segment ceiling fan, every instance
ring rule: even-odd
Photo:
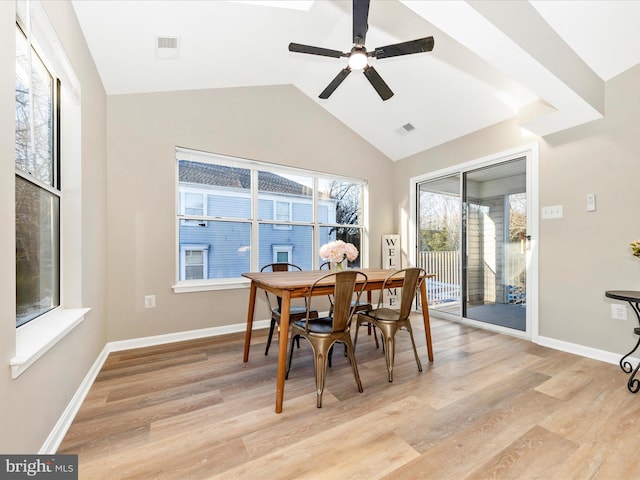
[[[383,101],[393,97],[393,92],[374,68],[368,64],[368,57],[380,59],[404,55],[431,51],[434,46],[434,40],[432,36],[377,48],[372,51],[367,52],[365,45],[366,33],[368,29],[368,17],[370,0],[353,0],[353,46],[349,52],[345,52],[295,43],[289,43],[289,51],[336,58],[348,57],[348,66],[342,70],[338,74],[318,97],[322,99],[327,99],[353,70],[362,69],[364,74]]]

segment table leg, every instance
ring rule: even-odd
[[[640,368],[640,361],[633,371],[629,378],[627,386],[629,391],[632,393],[637,393],[640,389],[640,380],[636,379],[635,377],[637,373]]]
[[[432,342],[430,327],[430,320],[429,316],[428,303],[426,291],[427,279],[426,279],[421,283],[420,290],[421,302],[425,334],[428,352],[428,357],[430,362],[434,361]]]
[[[252,326],[254,315],[256,294],[257,288],[252,281],[250,288],[249,306],[248,307],[247,324],[245,336],[244,351],[244,355],[243,360],[245,363],[248,362],[249,355],[250,343],[252,332]]]
[[[276,413],[281,413],[283,406],[284,391],[286,368],[287,349],[290,317],[289,317],[291,302],[290,291],[284,289],[282,297],[280,325],[279,338],[278,365],[276,395]]]
[[[625,360],[636,351],[640,345],[640,326],[638,328],[634,328],[634,333],[639,336],[635,347],[620,360],[619,364],[622,370],[626,373],[631,373],[627,383],[628,390],[632,393],[637,393],[640,389],[640,380],[636,379],[635,377],[640,367],[640,361],[634,369],[630,362]],[[640,324],[640,307],[637,302],[628,301],[638,320],[639,326]]]

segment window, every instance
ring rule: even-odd
[[[83,307],[81,255],[82,237],[82,179],[81,132],[82,118],[81,85],[41,2],[34,0],[16,0],[16,9],[15,160],[16,328],[15,355],[10,361],[12,378],[18,377],[83,321],[90,308]],[[68,190],[74,194],[65,195]]]
[[[291,262],[293,247],[293,245],[273,245],[273,262],[280,263],[293,263]]]
[[[187,217],[193,217],[202,218],[207,216],[206,202],[207,202],[206,194],[201,189],[185,187],[183,191],[180,192],[179,199],[179,209],[181,213],[185,218],[183,222],[183,226],[193,226],[206,227],[206,222],[196,219],[190,219]]]
[[[177,261],[178,281],[200,278],[210,280],[209,284],[230,284],[245,272],[259,270],[261,266],[275,261],[295,263],[305,269],[318,268],[321,262],[318,251],[322,244],[338,239],[353,243],[361,253],[366,246],[365,238],[366,184],[364,180],[354,179],[184,149],[176,147],[178,206],[176,223],[179,255]],[[201,244],[203,255],[193,252],[187,257],[188,245]],[[195,223],[203,228],[186,228]],[[200,195],[197,199],[188,195],[196,192]],[[182,289],[177,285],[175,291],[192,291]],[[360,266],[360,256],[353,265]]]
[[[16,327],[20,326],[60,305],[60,206],[61,202],[59,156],[59,129],[58,125],[60,82],[50,72],[29,42],[20,25],[16,23],[16,74],[15,93],[16,107],[15,156],[16,178],[15,186],[16,278]]]
[[[203,196],[202,194],[192,193],[186,192],[184,196],[185,201],[185,205],[184,212],[186,215],[203,216],[204,214],[204,207]]]
[[[274,220],[279,221],[284,221],[288,222],[292,220],[291,214],[292,208],[291,202],[285,201],[274,201]],[[273,227],[275,229],[284,229],[289,230],[292,228],[291,225],[284,224],[274,224]]]
[[[207,278],[208,270],[208,245],[204,245],[200,244],[196,245],[192,244],[188,244],[181,246],[181,262],[182,268],[180,274],[180,280],[199,280]]]

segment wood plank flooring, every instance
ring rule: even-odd
[[[243,334],[236,334],[110,354],[57,453],[78,453],[80,479],[323,479],[588,479],[622,480],[640,478],[636,436],[640,422],[640,396],[626,391],[627,377],[619,367],[534,345],[522,340],[432,318],[435,361],[429,364],[420,319],[415,317],[413,323],[424,371],[418,372],[406,331],[398,332],[393,384],[387,381],[384,356],[368,335],[360,335],[356,355],[364,392],[358,393],[349,363],[339,347],[328,372],[322,408],[317,410],[311,348],[303,341],[294,354],[293,368],[286,384],[283,414],[274,414],[276,363],[275,347],[269,356],[264,355],[266,331],[254,331],[249,363],[242,363]]]

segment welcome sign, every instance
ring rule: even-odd
[[[401,269],[401,260],[400,237],[398,234],[388,234],[382,236],[382,268],[392,270]],[[388,308],[397,308],[400,297],[400,289],[396,288],[386,290],[385,297],[384,306]]]

